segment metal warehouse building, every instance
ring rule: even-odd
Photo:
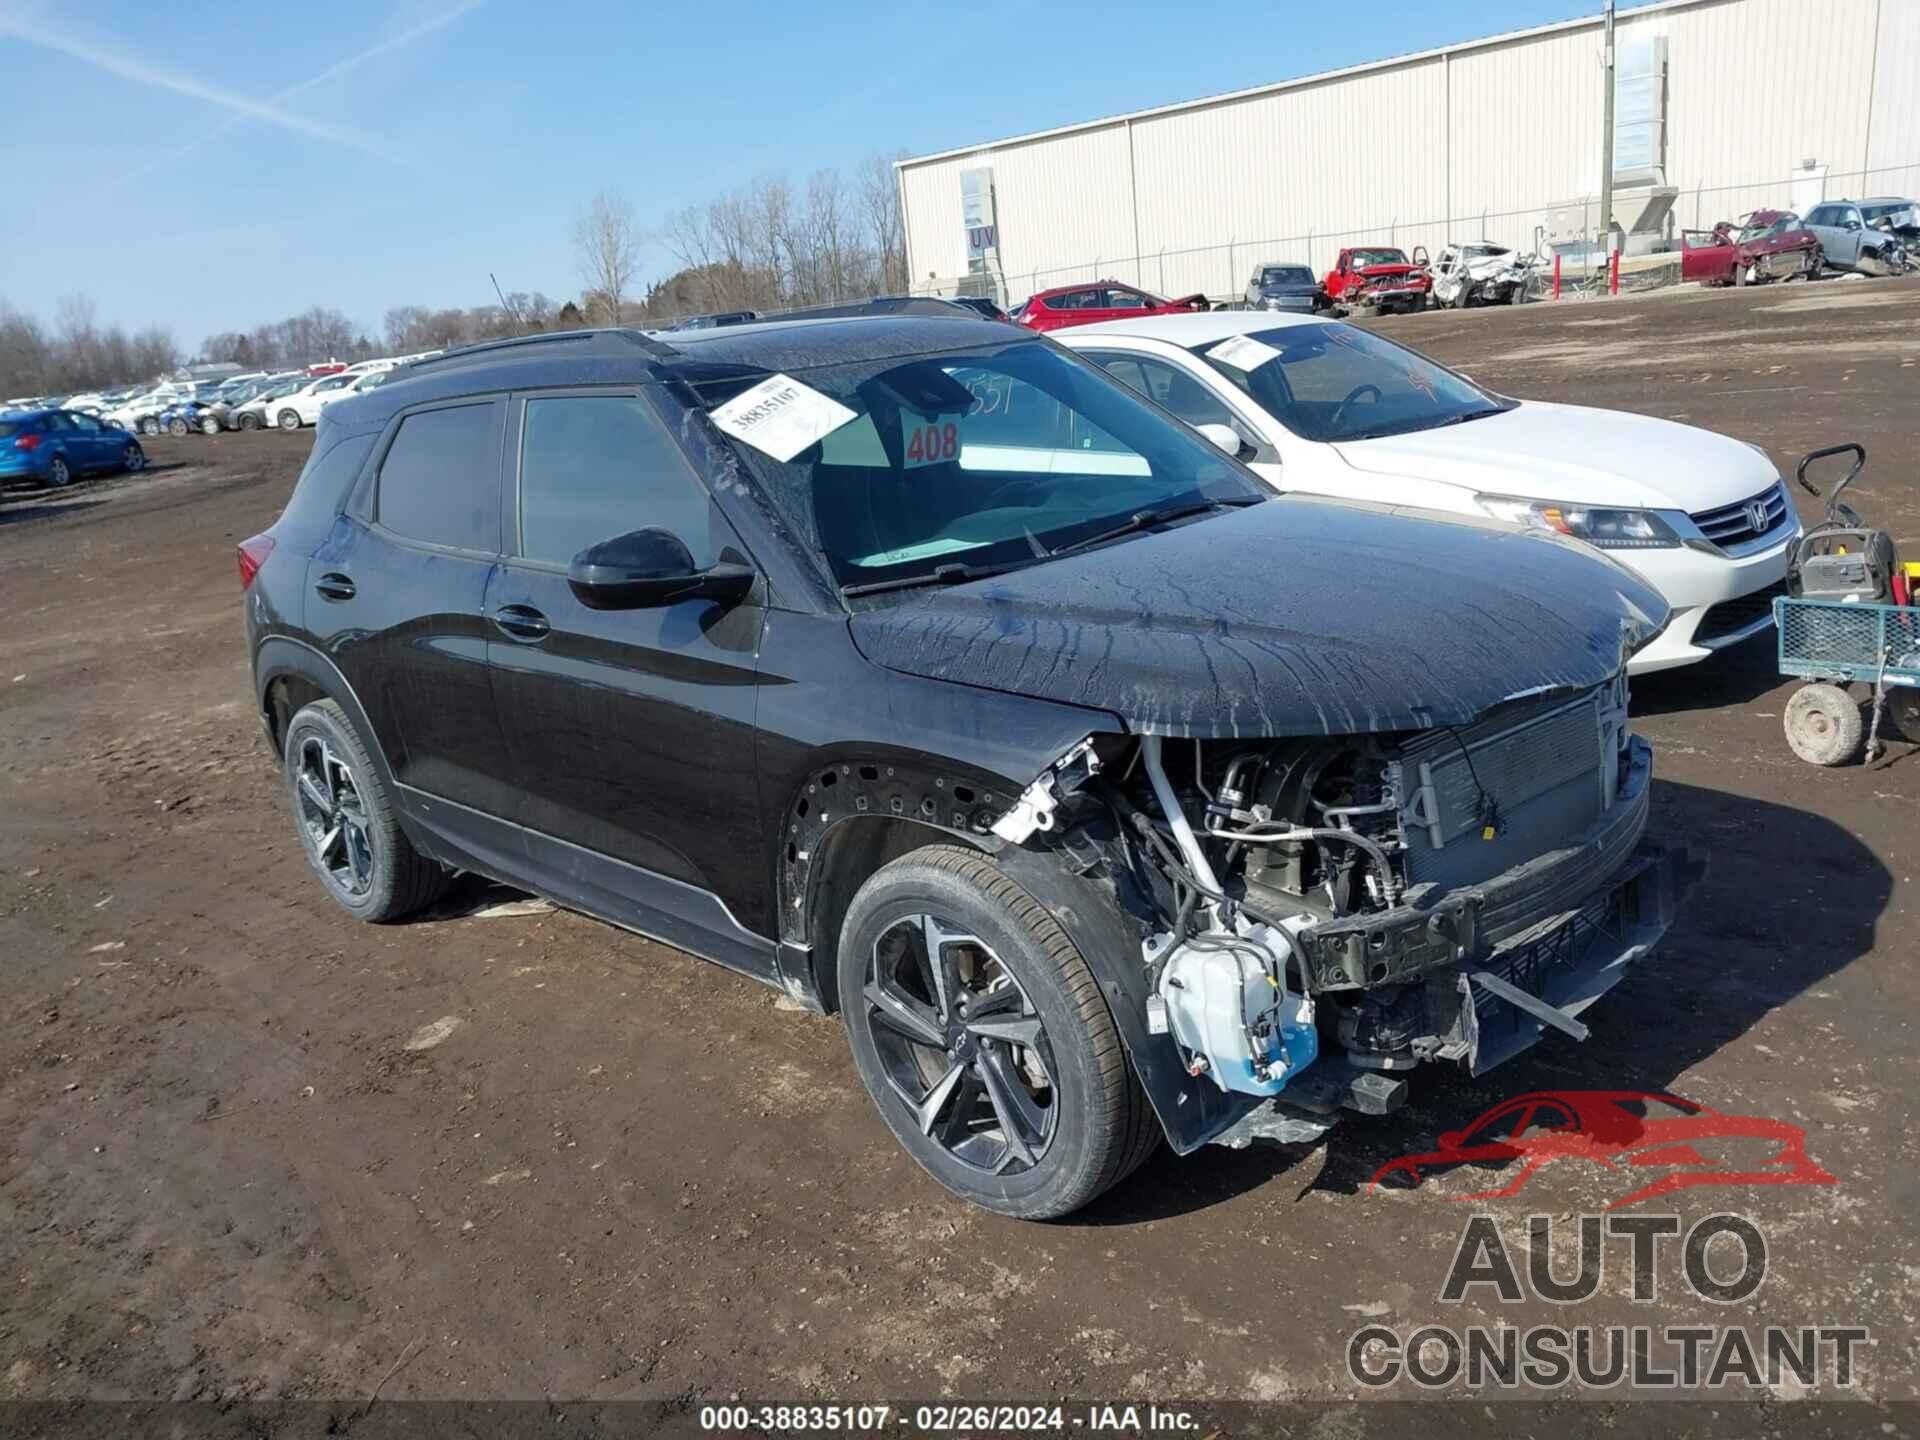
[[[1525,250],[1596,232],[1604,123],[1604,19],[1597,15],[1294,80],[904,160],[897,167],[911,272],[918,290],[998,292],[1011,302],[1050,286],[1113,277],[1167,294],[1237,295],[1258,261],[1303,259],[1323,271],[1343,244],[1440,245],[1484,238]],[[1803,209],[1819,199],[1920,192],[1920,0],[1666,0],[1618,12],[1615,30],[1615,219],[1634,248],[1660,248],[1664,237],[1767,205]]]

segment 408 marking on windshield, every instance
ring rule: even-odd
[[[956,422],[948,421],[914,428],[909,434],[905,451],[905,468],[910,469],[928,465],[950,462],[958,458],[960,446]]]

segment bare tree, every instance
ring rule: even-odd
[[[130,336],[120,326],[98,326],[92,301],[85,297],[71,296],[60,300],[52,330],[0,300],[0,398],[48,393],[59,394],[155,379],[177,367],[180,355],[168,333],[153,327]]]
[[[574,224],[574,244],[577,262],[587,290],[598,293],[610,324],[620,324],[625,296],[633,281],[638,259],[638,235],[630,203],[601,190]]]
[[[858,177],[859,205],[876,256],[879,288],[890,293],[904,292],[909,288],[904,240],[904,224],[901,212],[897,178],[893,162],[908,152],[901,150],[892,155],[876,151],[861,163]]]

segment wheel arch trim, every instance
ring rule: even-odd
[[[365,709],[351,683],[329,658],[309,643],[286,635],[273,635],[260,642],[254,657],[256,703],[269,742],[277,756],[283,753],[284,733],[278,724],[272,694],[274,683],[291,678],[301,678],[342,707],[360,735],[384,785],[392,792],[397,782]]]

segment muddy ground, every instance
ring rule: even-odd
[[[1590,1041],[1549,1043],[1480,1083],[1423,1079],[1403,1113],[1343,1124],[1315,1147],[1165,1156],[1079,1217],[1045,1227],[1000,1220],[946,1197],[895,1147],[861,1092],[837,1021],[782,1010],[772,990],[571,913],[489,916],[477,885],[418,922],[375,929],[347,920],[304,867],[250,702],[232,547],[275,517],[311,442],[309,431],[150,441],[154,472],[0,505],[0,1398],[513,1397],[724,1399],[1336,1398],[1350,1394],[1346,1340],[1363,1323],[1867,1324],[1875,1334],[1853,1392],[1884,1401],[1916,1395],[1915,941],[1913,863],[1920,762],[1904,742],[1877,765],[1819,772],[1787,751],[1770,641],[1635,688],[1638,725],[1657,745],[1657,828],[1707,853],[1713,869],[1659,954],[1594,1011]],[[1752,1299],[1724,1308],[1693,1296],[1669,1255],[1656,1304],[1634,1305],[1617,1246],[1598,1296],[1577,1306],[1436,1299],[1467,1210],[1438,1190],[1368,1193],[1373,1170],[1514,1093],[1565,1088],[1669,1089],[1724,1111],[1791,1121],[1837,1185],[1684,1191],[1648,1207],[1693,1219],[1737,1209],[1767,1236],[1771,1271]],[[1385,327],[1498,389],[1677,417],[1760,442],[1778,463],[1837,438],[1861,438],[1873,458],[1855,502],[1920,553],[1920,281],[1817,285],[1409,317]],[[1623,1193],[1605,1171],[1545,1171],[1519,1199],[1488,1203],[1519,1237],[1528,1211],[1574,1216]],[[449,1017],[460,1024],[432,1048],[407,1048],[421,1027]]]

